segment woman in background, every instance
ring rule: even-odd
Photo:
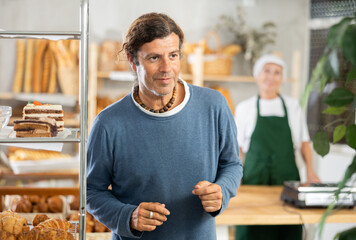
[[[283,60],[276,56],[272,55],[264,55],[254,64],[253,74],[257,81],[259,94],[248,99],[242,102],[236,107],[235,116],[236,123],[239,129],[238,136],[238,140],[240,148],[240,153],[245,153],[244,170],[242,184],[249,185],[283,185],[283,181],[294,180],[300,180],[299,173],[296,163],[294,151],[299,149],[305,162],[308,182],[320,182],[320,180],[313,170],[311,149],[309,141],[310,141],[305,117],[297,100],[283,95],[279,95],[279,90],[282,83],[286,77],[286,66]],[[236,239],[241,240],[246,240],[271,239],[275,240],[282,239],[302,239],[302,229],[301,225],[288,225],[284,226],[240,226],[236,228]]]

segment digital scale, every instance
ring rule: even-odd
[[[335,201],[335,196],[334,194],[337,189],[337,184],[333,183],[301,183],[298,181],[286,181],[281,195],[281,200],[302,208],[311,207],[328,207],[328,205]],[[355,206],[356,196],[356,187],[345,186],[341,191],[339,195],[339,198],[334,206],[352,208]]]

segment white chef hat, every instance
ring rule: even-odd
[[[261,71],[265,64],[269,63],[273,63],[281,66],[283,70],[283,81],[285,81],[287,76],[287,71],[285,62],[280,58],[272,54],[266,54],[258,59],[255,64],[253,70],[253,75],[256,79],[258,75],[260,71]]]

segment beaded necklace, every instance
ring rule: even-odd
[[[156,110],[153,109],[146,106],[141,100],[139,96],[139,89],[138,85],[134,87],[133,96],[135,100],[140,106],[149,111],[155,113],[163,113],[167,111],[171,108],[174,103],[176,99],[177,94],[176,87],[176,86],[174,87],[172,97],[166,105],[160,109]]]

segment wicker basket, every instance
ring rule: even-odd
[[[212,54],[207,54],[206,51],[203,57],[204,65],[204,75],[231,75],[232,71],[233,62],[233,58],[234,57],[223,54],[220,42],[220,39],[217,33],[213,31],[210,31],[203,40],[204,45],[208,43],[209,38],[213,38],[215,42],[216,51],[211,53]],[[189,56],[189,72],[192,73],[193,66],[194,60],[194,54],[193,56]],[[207,47],[206,45],[205,48]]]

